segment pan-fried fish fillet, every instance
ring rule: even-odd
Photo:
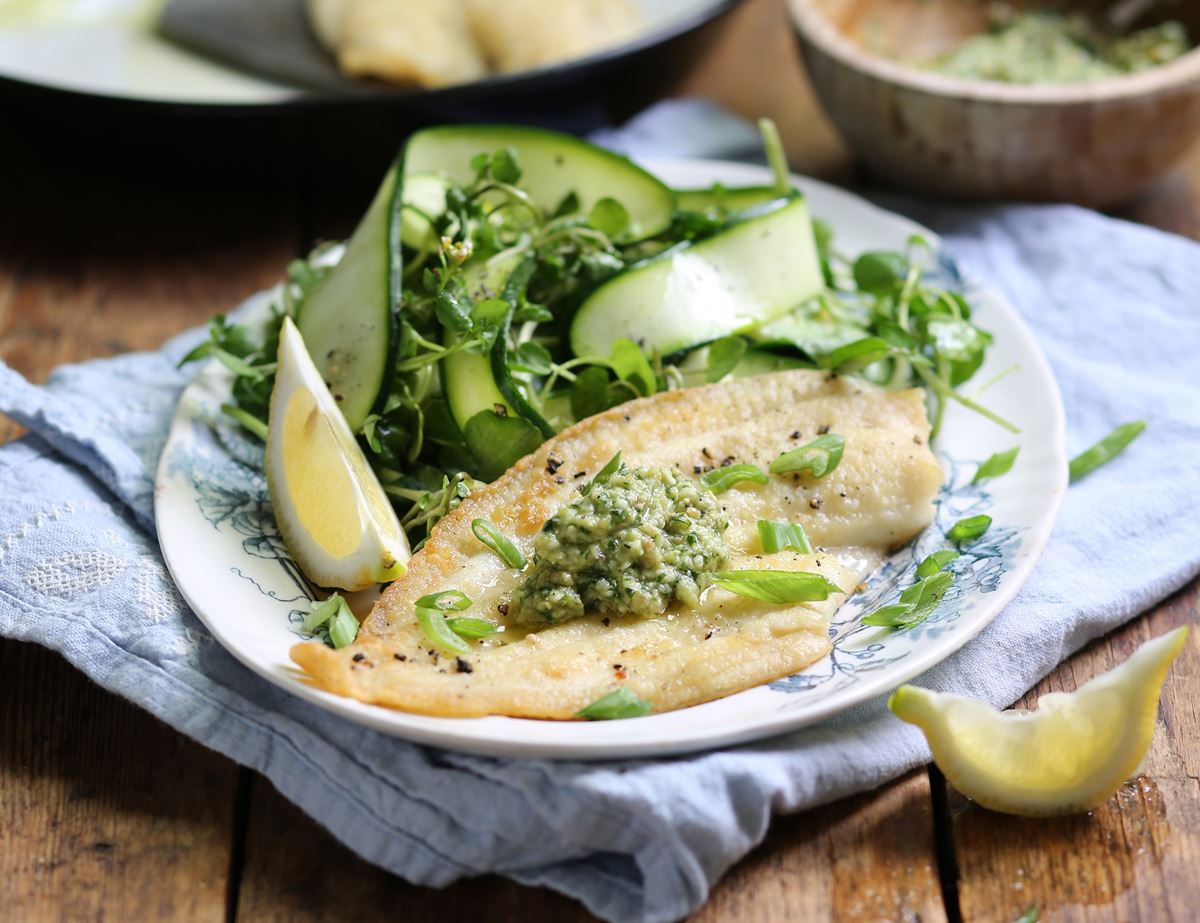
[[[633,39],[644,26],[642,14],[627,0],[387,0],[308,0],[309,21],[318,40],[337,57],[340,68],[348,75],[435,87],[476,80],[490,69],[501,72],[525,70],[589,54]]]
[[[587,55],[632,40],[644,27],[643,16],[629,0],[525,0],[464,0],[469,24],[477,44],[493,69],[502,72],[526,70]]]
[[[486,71],[483,56],[474,43],[460,0],[364,0],[308,0],[309,16],[314,32],[325,47],[336,55],[340,68],[348,75],[432,87],[468,82],[483,76]]]
[[[711,589],[696,612],[675,604],[660,616],[619,618],[595,614],[533,632],[518,627],[502,610],[522,578],[474,537],[469,524],[476,517],[489,519],[530,557],[535,533],[618,450],[629,466],[666,465],[693,476],[713,465],[749,462],[764,469],[782,452],[830,430],[846,437],[843,461],[819,482],[806,474],[773,475],[767,485],[740,485],[719,496],[730,525],[724,537],[731,553],[727,569],[791,569],[822,573],[848,592],[879,563],[884,549],[905,542],[930,523],[942,473],[927,443],[929,428],[921,391],[883,392],[864,382],[812,371],[794,371],[662,394],[621,405],[566,429],[443,519],[404,576],[390,586],[363,625],[356,643],[336,651],[314,642],[293,646],[292,657],[323,688],[364,701],[431,714],[466,716],[491,714],[566,719],[620,685],[664,711],[710,700],[798,671],[829,651],[828,624],[845,596],[791,606],[763,604]],[[416,622],[413,603],[422,595],[457,588],[475,600],[467,614],[492,619],[505,628],[465,660],[434,654]],[[755,523],[764,518],[801,521],[818,553],[761,555]]]

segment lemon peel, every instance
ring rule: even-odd
[[[1183,626],[1141,645],[1124,663],[1093,679],[1072,693],[1053,692],[1040,697],[1036,711],[999,711],[980,701],[908,685],[898,688],[887,705],[901,719],[922,728],[933,754],[934,762],[957,790],[992,810],[1028,816],[1049,816],[1087,811],[1101,804],[1135,773],[1152,741],[1158,704],[1167,671],[1187,640],[1188,628]]]

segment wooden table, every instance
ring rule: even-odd
[[[570,921],[590,918],[577,904],[549,892],[523,889],[497,877],[465,882],[440,892],[409,885],[357,859],[277,794],[266,780],[204,749],[92,684],[55,654],[6,640],[0,654],[0,920],[425,920]],[[947,788],[936,769],[918,770],[880,790],[775,822],[766,842],[725,877],[696,919],[708,921],[1011,921],[1036,904],[1043,920],[1194,921],[1200,914],[1200,635],[1195,632],[1172,674],[1145,773],[1092,815],[1034,822],[987,813]],[[8,169],[0,215],[0,358],[37,381],[61,363],[150,347],[275,280],[286,261],[316,237],[345,234],[360,204],[287,172],[223,194],[179,188],[136,189],[18,159],[20,182]],[[842,181],[854,179],[854,168],[806,89],[778,0],[751,0],[733,18],[720,44],[681,92],[709,95],[748,115],[769,114],[780,123],[796,170]],[[1037,686],[1025,703],[1050,690],[1069,690],[1128,655],[1139,642],[1182,623],[1200,624],[1200,589],[1197,584],[1082,652]],[[1122,216],[1198,237],[1200,158]],[[16,435],[16,428],[0,422],[0,438]]]

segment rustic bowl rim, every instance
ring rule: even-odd
[[[1200,83],[1200,45],[1172,62],[1134,74],[1070,84],[1024,85],[956,77],[925,70],[867,52],[844,35],[812,0],[784,0],[790,20],[803,39],[846,67],[865,73],[883,82],[903,88],[966,101],[1045,106],[1125,100]]]

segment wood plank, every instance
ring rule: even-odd
[[[940,896],[928,784],[925,771],[916,771],[899,782],[868,795],[776,821],[766,841],[719,883],[708,903],[694,918],[699,923],[772,923],[779,920],[832,921],[862,919],[920,920],[931,923],[945,919]],[[443,920],[451,908],[469,909],[472,920],[510,923],[527,920],[584,921],[595,919],[580,906],[545,889],[526,889],[495,876],[462,882],[441,891],[411,886],[356,857],[259,778],[255,783],[238,908],[241,920],[303,922],[353,918],[361,923],[390,920],[398,911],[413,922]]]
[[[546,889],[527,889],[494,875],[467,881],[442,891],[410,884],[359,858],[279,794],[266,780],[259,776],[254,781],[236,918],[261,923],[315,923],[319,921],[354,920],[358,923],[389,922],[399,917],[412,923],[435,923],[462,918],[485,923],[519,923],[531,920],[552,920],[564,923],[581,923],[595,919],[579,905]]]
[[[232,764],[178,735],[146,713],[101,690],[55,654],[32,645],[0,639],[0,881],[0,919],[15,921],[54,920],[222,920],[225,914],[234,778]]]
[[[1040,907],[1042,923],[1049,921],[1194,921],[1200,898],[1200,756],[1200,591],[1194,585],[1151,613],[1088,646],[1025,696],[1020,707],[1032,707],[1039,696],[1051,691],[1070,691],[1127,658],[1140,643],[1184,623],[1194,627],[1184,652],[1174,664],[1160,708],[1155,739],[1142,772],[1095,812],[1079,816],[1039,821],[987,812],[951,790],[949,797],[963,920],[1013,920],[1033,905]]]
[[[0,920],[218,920],[225,919],[239,771],[235,765],[174,732],[120,698],[103,692],[54,654],[31,645],[0,642],[0,879]],[[248,293],[274,280],[294,251],[298,233],[287,187],[249,189],[189,183],[179,188],[149,178],[140,185],[100,174],[56,169],[7,146],[0,153],[0,169],[22,181],[7,185],[5,207],[0,213],[0,358],[37,382],[61,363],[154,347],[173,334],[235,304]],[[0,441],[16,434],[18,428],[0,419]]]
[[[800,814],[776,819],[766,840],[719,883],[708,903],[694,918],[699,923],[774,923],[781,920],[814,921],[891,920],[933,923],[947,919],[940,890],[928,776],[924,770],[917,770],[878,790]]]

